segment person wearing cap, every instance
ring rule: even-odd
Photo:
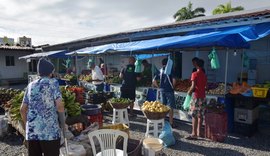
[[[101,92],[103,92],[104,88],[104,76],[101,70],[98,66],[94,65],[96,64],[92,62],[91,64],[90,62],[90,66],[89,64],[91,71],[92,69],[92,82],[96,87],[96,91]]]
[[[59,156],[60,142],[60,128],[64,128],[65,124],[64,115],[64,106],[62,102],[62,98],[58,82],[55,78],[51,78],[54,71],[54,67],[52,63],[43,58],[38,61],[37,67],[40,78],[28,84],[24,96],[21,106],[20,110],[26,134],[25,133],[25,138],[28,142],[28,150],[29,156],[41,156],[42,154],[45,156]]]

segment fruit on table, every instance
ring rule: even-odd
[[[161,113],[166,112],[170,110],[170,108],[157,101],[153,101],[149,102],[150,101],[146,101],[143,103],[142,110],[143,111],[155,112],[159,112]]]
[[[191,81],[188,79],[183,80],[179,79],[177,79],[176,82],[175,90],[178,91],[183,92],[187,92],[189,88],[191,85]]]
[[[84,81],[91,82],[92,80],[92,76],[90,75],[80,75],[79,80]]]
[[[252,88],[245,82],[242,83],[242,85],[236,82],[234,82],[232,86],[232,88],[229,92],[232,94],[241,94],[246,92]]]
[[[20,121],[22,120],[20,112],[20,107],[22,103],[24,95],[24,93],[22,90],[21,92],[13,97],[8,103],[11,105],[9,109],[8,109],[10,116],[12,120]]]
[[[110,99],[111,104],[112,103],[125,104],[130,104],[132,101],[127,98],[114,98]]]
[[[217,85],[219,86],[214,89],[211,89],[206,92],[207,94],[220,95],[227,93],[227,91],[232,90],[231,89],[231,87],[227,85],[227,90],[226,92],[225,89],[225,83],[220,83]]]
[[[68,116],[74,117],[72,116],[77,116],[81,115],[81,108],[79,103],[75,101],[76,99],[75,93],[73,93],[70,91],[65,87],[60,87],[61,93],[62,93],[62,97],[64,104],[64,106],[67,111]]]

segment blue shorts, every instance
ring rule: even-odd
[[[175,109],[176,108],[175,103],[175,99],[174,92],[165,92],[161,91],[161,103],[168,106],[169,107]]]

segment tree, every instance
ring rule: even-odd
[[[233,7],[231,5],[231,1],[225,4],[226,5],[220,4],[222,5],[217,6],[217,8],[215,8],[212,12],[213,15],[220,14],[222,14],[232,12],[244,10],[245,9],[241,6]]]
[[[190,1],[187,7],[184,7],[179,10],[173,15],[174,19],[176,19],[176,21],[180,21],[194,18],[202,16],[206,16],[203,14],[205,13],[205,9],[201,7],[199,7],[193,10],[192,5],[193,5]]]

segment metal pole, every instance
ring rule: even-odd
[[[154,69],[153,60],[154,54],[152,50],[152,53],[151,63],[152,75],[152,79],[151,77],[152,81],[154,77]]]
[[[244,52],[242,48],[242,53],[241,58],[242,56],[241,61],[241,69],[240,82],[242,84],[243,75],[243,71],[244,57]]]
[[[229,50],[227,47],[226,55],[226,59],[225,72],[225,80],[224,84],[225,82],[225,86],[224,97],[227,91],[227,82],[228,68],[228,58]]]

